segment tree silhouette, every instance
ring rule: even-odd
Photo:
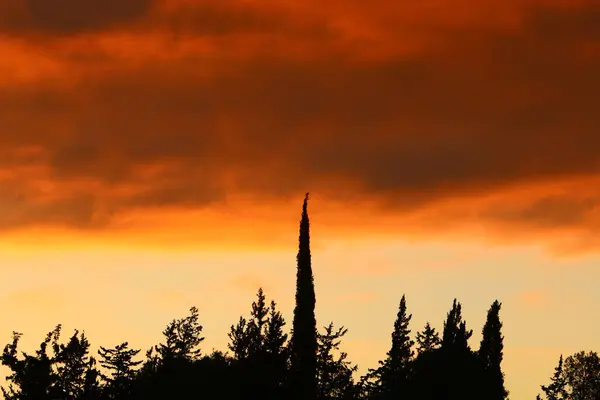
[[[79,333],[77,329],[66,345],[64,344],[55,344],[54,349],[56,355],[54,361],[56,367],[58,379],[56,385],[63,398],[67,400],[77,399],[81,397],[85,391],[87,373],[89,368],[93,368],[95,363],[89,355],[90,344],[83,332],[79,337]]]
[[[229,334],[230,342],[227,347],[234,353],[235,365],[238,370],[240,385],[244,387],[243,391],[261,393],[262,397],[271,398],[275,396],[281,396],[287,367],[287,354],[285,346],[288,337],[283,331],[285,322],[282,316],[276,309],[276,304],[273,300],[268,308],[262,288],[259,288],[256,301],[252,303],[250,317],[248,321],[242,316],[236,326],[231,326]]]
[[[58,325],[55,329],[48,334],[34,355],[22,353],[23,359],[19,359],[18,344],[22,334],[13,332],[13,342],[5,346],[1,362],[10,369],[12,373],[6,378],[9,383],[8,388],[1,388],[6,399],[50,399],[55,400],[62,399],[66,400],[79,399],[95,399],[100,395],[98,378],[99,374],[95,367],[95,360],[89,356],[89,349],[90,345],[84,334],[79,335],[77,329],[66,345],[59,343],[62,325]]]
[[[431,326],[429,322],[426,322],[423,332],[418,332],[416,337],[417,349],[417,353],[421,354],[432,351],[438,348],[441,343],[441,340],[437,331],[433,328]]]
[[[412,358],[414,354],[412,347],[415,343],[411,340],[409,324],[413,314],[407,314],[406,300],[404,294],[400,301],[396,320],[394,323],[394,328],[391,336],[392,342],[390,350],[386,353],[387,357],[382,361],[380,361],[380,367],[374,371],[374,375],[378,388],[377,392],[385,398],[399,398],[407,396]]]
[[[589,351],[588,353],[582,351],[569,356],[564,363],[564,376],[569,392],[569,400],[577,400],[600,399],[600,359],[597,353]]]
[[[197,307],[191,307],[189,316],[179,319],[173,320],[162,333],[165,338],[165,342],[158,345],[156,349],[163,361],[178,360],[196,360],[200,355],[202,351],[198,348],[204,339],[201,335],[203,328],[198,321],[199,317],[199,313]]]
[[[266,299],[264,294],[262,288],[259,288],[256,301],[252,303],[251,318],[248,324],[249,350],[250,355],[259,354],[265,351],[264,347],[269,310],[264,299]]]
[[[234,358],[237,360],[243,360],[247,359],[250,353],[250,339],[248,329],[248,325],[247,321],[244,317],[240,316],[237,324],[230,327],[230,331],[228,334],[229,340],[228,347],[233,353]]]
[[[347,360],[347,354],[339,349],[343,336],[347,333],[347,329],[342,326],[336,330],[332,321],[328,326],[324,327],[324,333],[318,333],[317,374],[318,399],[350,399],[355,397],[355,388],[353,378],[353,373],[359,368]]]
[[[483,363],[489,382],[488,388],[491,389],[487,396],[488,400],[505,400],[508,394],[504,386],[504,375],[501,369],[501,364],[503,357],[503,337],[501,332],[502,324],[499,317],[499,313],[501,308],[501,303],[495,300],[488,311],[486,322],[482,331],[482,338],[478,354],[480,359]]]
[[[134,357],[137,356],[140,350],[132,349],[128,349],[128,342],[124,342],[112,348],[107,349],[101,346],[98,352],[100,356],[100,365],[109,371],[109,375],[103,375],[103,378],[106,383],[105,394],[108,399],[121,399],[126,398],[132,395],[133,385],[136,375],[136,367],[140,365],[143,361],[133,361]]]
[[[23,358],[19,358],[18,344],[23,334],[17,332],[13,332],[13,338],[12,342],[5,346],[2,357],[2,364],[10,368],[11,374],[5,378],[9,384],[8,388],[1,388],[5,399],[18,400],[50,399],[53,394],[53,388],[56,383],[57,377],[53,369],[53,356],[48,353],[48,346],[57,343],[61,327],[57,326],[53,331],[48,334],[34,355],[30,355],[22,352]]]
[[[474,332],[466,329],[466,323],[462,318],[462,307],[461,303],[454,299],[452,309],[448,314],[444,326],[442,341],[442,346],[447,348],[451,347],[469,349],[468,341]]]
[[[563,357],[561,354],[558,364],[552,377],[551,378],[551,383],[546,386],[542,385],[541,388],[544,393],[547,400],[568,400],[567,385],[563,369]],[[536,398],[541,399],[539,393]]]
[[[183,318],[172,320],[163,331],[164,343],[160,343],[146,353],[147,359],[142,368],[142,373],[137,382],[135,389],[135,397],[143,399],[181,398],[201,384],[193,372],[196,362],[200,360],[201,352],[200,345],[205,338],[201,336],[203,328],[199,321],[199,315],[197,307],[191,307],[189,315]]]
[[[475,400],[486,399],[485,370],[483,364],[469,346],[468,341],[473,332],[466,329],[466,322],[462,319],[461,304],[455,299],[444,323],[444,329],[441,347],[428,351],[421,351],[414,360],[412,367],[410,398],[417,400],[429,400],[448,399]]]
[[[315,292],[311,262],[309,220],[307,210],[308,192],[304,199],[299,236],[299,249],[297,257],[297,279],[296,296],[291,343],[291,390],[290,395],[297,399],[308,400],[315,399],[317,391],[316,380],[316,372],[317,362],[316,358],[317,348],[317,335],[315,313]]]
[[[286,324],[282,315],[277,309],[275,301],[271,301],[269,311],[269,316],[266,328],[264,343],[264,349],[266,353],[267,374],[270,378],[271,389],[274,396],[284,396],[284,386],[288,367],[289,353],[289,349],[287,345],[288,336],[283,330]]]

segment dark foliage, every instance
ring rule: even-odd
[[[416,337],[417,349],[418,354],[420,355],[424,353],[430,352],[438,348],[441,344],[441,340],[437,331],[433,328],[431,326],[429,322],[427,322],[422,332],[418,332]]]
[[[482,331],[482,338],[478,355],[485,368],[487,383],[486,387],[490,390],[485,397],[490,400],[503,400],[507,398],[508,394],[504,386],[504,375],[501,369],[501,364],[503,357],[503,337],[501,332],[502,324],[499,317],[499,313],[501,308],[501,303],[496,300],[491,306],[488,312],[486,321]]]

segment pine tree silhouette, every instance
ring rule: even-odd
[[[559,361],[554,373],[551,379],[551,383],[546,386],[542,385],[541,388],[544,393],[547,400],[568,400],[567,385],[563,369],[563,357],[564,356],[560,355]],[[539,393],[536,398],[540,398]]]
[[[341,340],[349,330],[342,326],[336,330],[332,321],[328,326],[324,327],[324,332],[318,334],[317,371],[317,379],[318,393],[317,398],[321,400],[348,399],[355,397],[355,390],[353,373],[359,368],[347,360],[347,353],[340,351]]]
[[[408,387],[410,375],[411,362],[414,354],[412,347],[415,343],[411,340],[409,324],[413,314],[407,314],[406,299],[404,294],[400,301],[397,316],[392,334],[392,343],[385,359],[379,362],[380,366],[375,373],[378,380],[379,392],[383,394],[385,398],[399,398],[408,396]]]
[[[106,385],[105,396],[110,399],[123,399],[131,396],[136,375],[136,367],[142,363],[141,359],[135,362],[134,358],[141,351],[137,349],[129,349],[128,342],[124,342],[112,348],[105,348],[101,346],[98,351],[100,358],[100,365],[109,371],[109,375],[102,375]]]
[[[429,322],[426,322],[423,332],[418,332],[416,336],[417,350],[418,354],[424,354],[422,353],[430,352],[438,348],[441,343],[441,340],[437,331],[433,328],[431,326]]]

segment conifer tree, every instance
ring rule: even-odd
[[[265,333],[264,344],[264,350],[266,354],[267,367],[272,389],[276,397],[283,397],[282,392],[287,370],[289,354],[287,344],[288,335],[283,330],[286,323],[281,313],[277,310],[275,301],[271,301],[269,311],[269,316]]]
[[[266,352],[275,353],[282,353],[287,336],[283,331],[283,327],[285,322],[280,312],[276,310],[276,303],[272,300],[269,307],[266,304],[266,298],[261,287],[257,294],[257,300],[253,302],[249,320],[241,316],[236,326],[232,325],[228,334],[230,341],[227,346],[233,353],[235,358],[239,360],[247,358],[251,356]]]
[[[303,400],[312,400],[316,398],[317,336],[315,313],[315,306],[316,300],[311,262],[309,220],[307,210],[308,192],[304,200],[299,233],[299,249],[297,257],[297,284],[291,344],[291,389],[290,396]]]
[[[501,308],[501,303],[496,300],[491,306],[488,312],[486,322],[482,331],[482,338],[478,355],[484,366],[489,381],[487,385],[489,389],[488,396],[488,400],[505,400],[508,394],[504,386],[504,375],[501,369],[501,364],[503,357],[503,337],[501,332],[502,324],[499,317],[499,313]]]
[[[335,331],[333,321],[328,326],[324,327],[324,333],[318,333],[317,372],[318,399],[326,400],[353,398],[355,390],[353,376],[358,367],[347,361],[347,353],[340,351],[341,340],[348,330],[342,326]]]
[[[74,333],[67,344],[54,345],[56,372],[58,378],[57,387],[63,395],[65,399],[77,399],[81,397],[85,391],[86,381],[89,366],[94,364],[89,355],[90,344],[83,332],[80,336],[76,329]]]
[[[134,358],[141,351],[138,349],[132,349],[128,348],[128,342],[124,342],[112,348],[105,348],[101,346],[98,352],[100,356],[100,365],[108,370],[111,374],[103,377],[107,384],[107,397],[111,399],[125,398],[131,395],[132,385],[136,375],[136,367],[142,363],[142,361],[135,361]]]
[[[442,341],[442,347],[446,348],[465,349],[469,349],[468,341],[474,332],[466,329],[466,323],[462,317],[462,308],[461,303],[454,299],[452,308],[448,314],[444,326]]]
[[[174,320],[163,330],[163,335],[166,339],[164,344],[162,343],[156,346],[156,350],[160,355],[164,362],[175,360],[186,360],[190,361],[198,359],[201,353],[199,347],[204,339],[201,335],[203,327],[199,322],[199,313],[197,307],[191,307],[189,316],[179,319]]]
[[[287,341],[288,335],[284,333],[283,328],[286,324],[286,323],[282,315],[277,309],[276,302],[271,300],[269,311],[269,315],[265,337],[265,347],[268,353],[282,355],[285,351],[285,345]]]
[[[263,290],[259,289],[257,295],[257,299],[253,302],[249,319],[241,317],[236,325],[230,327],[228,348],[233,352],[236,369],[240,375],[239,382],[246,392],[254,392],[256,396],[268,398],[274,396],[280,396],[287,367],[287,355],[285,345],[288,336],[283,332],[284,320],[281,314],[276,308],[276,303],[272,300],[268,308]]]
[[[233,357],[237,360],[245,360],[249,356],[250,352],[250,341],[248,331],[248,326],[247,321],[244,317],[240,316],[238,322],[235,326],[231,324],[230,331],[228,334],[230,340],[228,344],[228,348],[233,352]]]
[[[262,288],[259,288],[256,301],[252,303],[251,316],[247,328],[248,332],[249,350],[250,355],[262,353],[266,334],[266,329],[268,321],[269,308],[267,306],[265,301],[266,299]]]
[[[564,373],[563,368],[563,356],[561,355],[559,359],[559,362],[551,379],[551,383],[546,386],[542,385],[541,388],[544,393],[547,400],[568,400],[567,384]],[[539,394],[536,398],[540,399]]]
[[[433,328],[431,326],[429,322],[426,322],[423,332],[418,332],[416,337],[417,349],[418,354],[421,354],[435,350],[441,344],[441,340],[437,331]]]
[[[407,314],[406,300],[404,294],[400,302],[397,317],[394,323],[394,329],[392,333],[392,344],[385,360],[379,362],[380,366],[376,371],[376,375],[379,382],[379,391],[386,394],[391,398],[406,396],[406,392],[408,385],[410,374],[410,363],[414,354],[411,347],[415,344],[410,338],[410,333],[409,324],[413,314]]]

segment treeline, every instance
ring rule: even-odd
[[[390,348],[377,367],[369,370],[361,377],[356,376],[357,367],[339,347],[348,329],[331,323],[318,330],[314,313],[316,301],[311,262],[307,196],[304,202],[300,225],[296,298],[293,322],[288,336],[285,320],[274,301],[268,301],[261,288],[246,317],[242,316],[230,329],[227,352],[201,353],[204,338],[198,308],[192,307],[188,316],[171,321],[165,328],[162,341],[145,352],[145,358],[126,342],[110,347],[101,347],[95,357],[90,352],[90,344],[84,333],[77,331],[66,341],[61,341],[61,325],[49,333],[34,353],[19,352],[20,333],[14,333],[12,341],[5,346],[1,359],[10,372],[2,392],[6,399],[38,400],[213,399],[281,399],[314,400],[334,399],[409,400],[499,400],[508,398],[501,366],[503,355],[502,323],[500,319],[501,302],[495,300],[489,309],[477,351],[469,343],[472,333],[462,315],[461,304],[455,299],[439,334],[429,323],[413,336],[410,326],[411,315],[408,311],[406,298],[402,296],[392,331]],[[600,361],[597,354],[581,352],[561,360],[548,385],[540,386],[546,400],[600,400]]]

